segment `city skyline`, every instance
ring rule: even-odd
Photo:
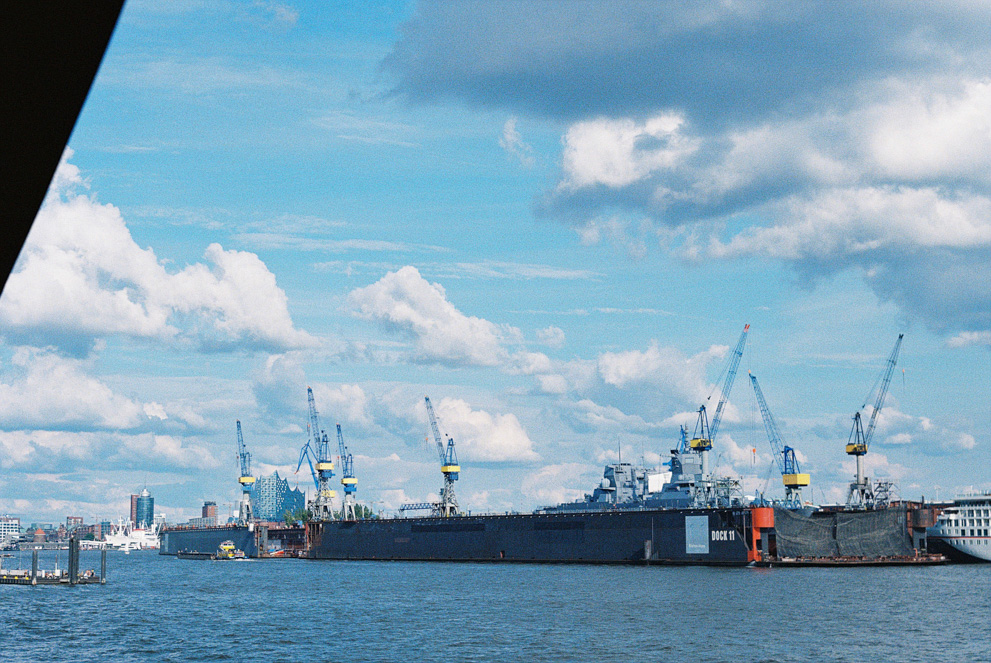
[[[884,3],[825,6],[761,4],[529,3],[179,3],[129,2],[125,8],[49,192],[0,303],[0,512],[39,522],[66,515],[124,516],[135,487],[148,486],[158,510],[177,522],[197,516],[204,501],[237,504],[235,421],[240,418],[256,476],[278,473],[313,494],[307,467],[294,474],[306,433],[306,386],[312,386],[324,430],[339,422],[355,461],[359,501],[378,510],[436,498],[442,479],[422,400],[427,394],[459,448],[461,505],[474,511],[523,510],[583,496],[619,456],[657,467],[710,397],[744,324],[752,324],[740,371],[755,373],[787,443],[796,448],[817,502],[842,502],[855,469],[844,449],[852,423],[900,332],[905,343],[866,464],[869,477],[895,481],[906,499],[991,488],[991,180],[991,59],[982,30],[990,11],[964,2],[929,8]],[[783,494],[749,383],[739,376],[713,451],[717,471],[744,477],[745,493]]]

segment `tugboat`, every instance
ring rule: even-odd
[[[220,544],[216,553],[210,557],[213,560],[220,561],[243,560],[247,559],[244,552],[236,548],[232,540],[225,540]]]

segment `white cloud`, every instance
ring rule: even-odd
[[[347,423],[351,423],[363,428],[369,428],[373,424],[371,416],[368,411],[368,397],[362,387],[356,384],[343,384],[337,387],[331,387],[327,385],[317,385],[313,387],[315,401],[328,431],[332,430],[334,421],[342,421],[347,422],[341,429],[347,437]]]
[[[908,468],[896,462],[890,461],[886,455],[872,450],[863,459],[865,476],[869,477],[872,481],[881,480],[890,480],[899,482],[911,474]],[[852,480],[856,475],[856,461],[853,456],[849,456],[840,463],[842,471]],[[843,498],[847,497],[844,492]]]
[[[555,326],[551,326],[537,331],[537,337],[539,341],[548,346],[554,348],[559,348],[563,346],[565,342],[565,334],[563,330]]]
[[[86,374],[85,363],[46,353],[22,350],[13,355],[11,382],[0,382],[0,427],[7,430],[22,429],[29,430],[38,429],[115,430],[137,428],[153,417],[160,420],[168,418],[162,406],[156,403],[143,405],[116,394],[104,383]]]
[[[627,119],[600,119],[575,123],[568,130],[564,138],[563,164],[564,176],[561,187],[572,190],[601,184],[613,188],[624,187],[639,181],[658,170],[674,168],[698,148],[697,142],[684,136],[680,131],[685,119],[678,114],[668,113],[655,116],[642,123]]]
[[[947,341],[947,345],[952,348],[957,348],[966,347],[972,345],[980,345],[991,346],[991,330],[982,331],[962,332]]]
[[[120,456],[133,460],[138,466],[167,464],[179,468],[190,468],[207,469],[219,467],[219,463],[208,450],[195,444],[188,444],[183,440],[173,436],[149,434],[121,437]]]
[[[25,468],[34,471],[46,471],[58,473],[97,472],[102,470],[139,469],[154,468],[155,473],[172,469],[187,470],[200,470],[217,468],[221,465],[211,451],[195,441],[183,440],[174,436],[143,433],[132,435],[121,433],[87,432],[73,432],[52,430],[0,432],[0,467],[7,469]]]
[[[773,215],[781,220],[774,226],[745,230],[724,244],[714,240],[707,253],[716,258],[756,255],[792,260],[811,259],[842,259],[850,255],[876,253],[879,249],[923,247],[969,248],[991,246],[991,200],[982,196],[963,195],[950,199],[936,189],[888,188],[868,187],[822,191],[812,198],[796,198],[782,201],[780,209]]]
[[[912,445],[925,454],[936,455],[972,450],[977,444],[976,439],[970,434],[932,420],[928,417],[910,415],[899,410],[896,403],[883,408],[878,414],[875,431],[871,447],[896,447],[904,445]],[[869,420],[873,409],[869,404],[863,414],[865,420]]]
[[[584,420],[591,426],[598,430],[628,431],[645,432],[654,426],[639,416],[626,414],[617,407],[600,405],[588,399],[583,399],[574,404]]]
[[[404,490],[400,489],[380,490],[378,494],[381,502],[381,507],[387,510],[396,510],[404,504],[410,503],[414,501],[408,496]],[[378,499],[372,503],[373,510],[379,511]]]
[[[602,379],[606,384],[621,388],[634,384],[664,385],[668,389],[678,392],[691,401],[699,401],[705,398],[706,392],[705,369],[709,362],[726,354],[727,346],[712,346],[707,350],[690,357],[685,356],[675,348],[660,346],[653,340],[645,351],[634,350],[604,353],[598,357],[598,369]]]
[[[532,441],[515,415],[510,413],[493,415],[483,410],[473,410],[467,402],[459,399],[443,398],[435,407],[442,434],[450,435],[455,441],[456,447],[466,460],[473,462],[527,462],[539,460],[540,456],[534,450]]]
[[[523,166],[528,168],[533,166],[535,162],[532,147],[523,141],[521,136],[516,127],[517,117],[510,117],[504,125],[502,134],[499,140],[499,145],[511,156],[518,160]]]
[[[991,195],[986,174],[991,171],[991,79],[973,77],[927,76],[883,79],[855,84],[844,103],[731,123],[694,136],[688,129],[692,116],[668,115],[667,135],[673,140],[639,150],[634,146],[651,134],[647,126],[627,117],[574,122],[565,134],[559,185],[546,194],[542,208],[571,222],[585,245],[605,239],[640,258],[652,243],[688,260],[758,256],[785,261],[810,282],[854,266],[882,300],[890,300],[940,332],[973,332],[987,329],[991,299],[987,289],[975,289],[971,283],[987,276],[991,246]],[[953,288],[965,273],[978,275]],[[908,282],[926,282],[926,287],[906,288]]]
[[[252,387],[256,401],[269,416],[283,418],[301,415],[306,412],[306,379],[298,353],[287,353],[267,356],[264,365],[256,372]]]
[[[574,486],[584,486],[587,482],[587,476],[594,471],[588,466],[577,463],[565,463],[546,466],[524,478],[521,485],[521,492],[532,501],[541,505],[553,505],[582,498],[591,488],[575,488]]]
[[[991,79],[979,80],[963,80],[949,90],[933,89],[932,85],[908,84],[897,80],[886,83],[891,100],[863,111],[863,131],[870,158],[887,176],[899,178],[927,180],[937,177],[971,177],[977,174],[991,172]]]
[[[41,209],[22,252],[18,270],[11,275],[0,304],[0,321],[8,338],[38,346],[52,345],[75,355],[86,354],[100,336],[117,335],[156,340],[193,339],[206,349],[260,348],[279,349],[314,346],[315,339],[294,327],[288,313],[286,294],[278,287],[274,276],[255,254],[223,250],[219,244],[211,244],[204,253],[209,264],[194,264],[170,274],[151,249],[141,249],[132,238],[118,208],[68,190],[51,192]],[[78,174],[55,176],[55,182],[77,182]],[[59,171],[66,173],[70,167],[65,161]]]
[[[426,282],[415,267],[406,266],[395,272],[391,272],[375,283],[352,291],[348,297],[348,303],[356,316],[379,322],[389,328],[404,332],[414,341],[418,359],[456,365],[497,366],[509,357],[502,344],[508,337],[519,337],[519,331],[507,326],[500,326],[480,318],[464,315],[447,299],[445,289],[439,284]]]

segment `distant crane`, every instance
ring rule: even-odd
[[[870,479],[864,476],[863,457],[867,454],[877,421],[878,416],[883,406],[893,373],[904,334],[899,334],[893,349],[887,360],[866,433],[863,431],[860,410],[854,416],[854,423],[846,447],[846,453],[856,457],[856,475],[855,482],[851,483],[847,501],[847,505],[864,508],[869,508],[875,506],[876,498]],[[867,401],[860,408],[866,407]]]
[[[241,486],[242,494],[239,510],[238,523],[242,525],[248,525],[252,520],[253,516],[251,502],[251,492],[256,479],[251,475],[250,466],[250,454],[246,449],[243,439],[241,423],[238,419],[236,425],[238,451],[241,472],[238,481]]]
[[[736,375],[746,342],[750,324],[746,324],[730,359],[726,376],[721,392],[721,396],[710,426],[707,417],[706,409],[704,403],[699,409],[699,417],[696,425],[695,434],[689,442],[689,448],[701,455],[703,476],[709,474],[708,452],[710,451],[723,415],[723,410],[733,386]]]
[[[432,405],[428,397],[425,397],[426,407],[431,428],[438,450],[441,468],[444,478],[444,484],[441,490],[440,501],[435,506],[437,513],[444,517],[460,515],[460,508],[457,501],[454,489],[454,483],[459,477],[460,468],[456,455],[454,439],[448,436],[446,447],[443,442],[441,436]]]
[[[342,433],[341,425],[337,423],[336,428],[342,474],[341,482],[344,490],[344,496],[342,508],[342,520],[356,520],[356,497],[357,481],[354,476],[353,463],[353,458],[345,444]]]
[[[334,475],[333,470],[333,464],[328,436],[320,427],[312,389],[307,387],[309,418],[308,426],[309,437],[301,452],[297,472],[304,458],[310,466],[316,488],[316,494],[310,505],[311,516],[313,520],[330,520],[334,519],[333,500],[337,493],[331,488],[331,480]]]
[[[783,444],[778,427],[767,405],[755,375],[749,373],[750,379],[758,401],[768,439],[774,452],[774,456],[782,477],[785,488],[785,507],[795,509],[803,507],[802,494],[802,487],[808,486],[810,482],[809,474],[802,473],[793,448]]]

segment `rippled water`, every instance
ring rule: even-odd
[[[34,588],[0,586],[0,658],[4,661],[307,661],[730,661],[991,661],[991,565],[915,568],[775,569],[306,561],[294,560],[223,562],[180,560],[151,553],[108,554],[108,585]],[[84,553],[80,568],[98,568],[98,553]],[[52,567],[51,552],[41,566]]]

